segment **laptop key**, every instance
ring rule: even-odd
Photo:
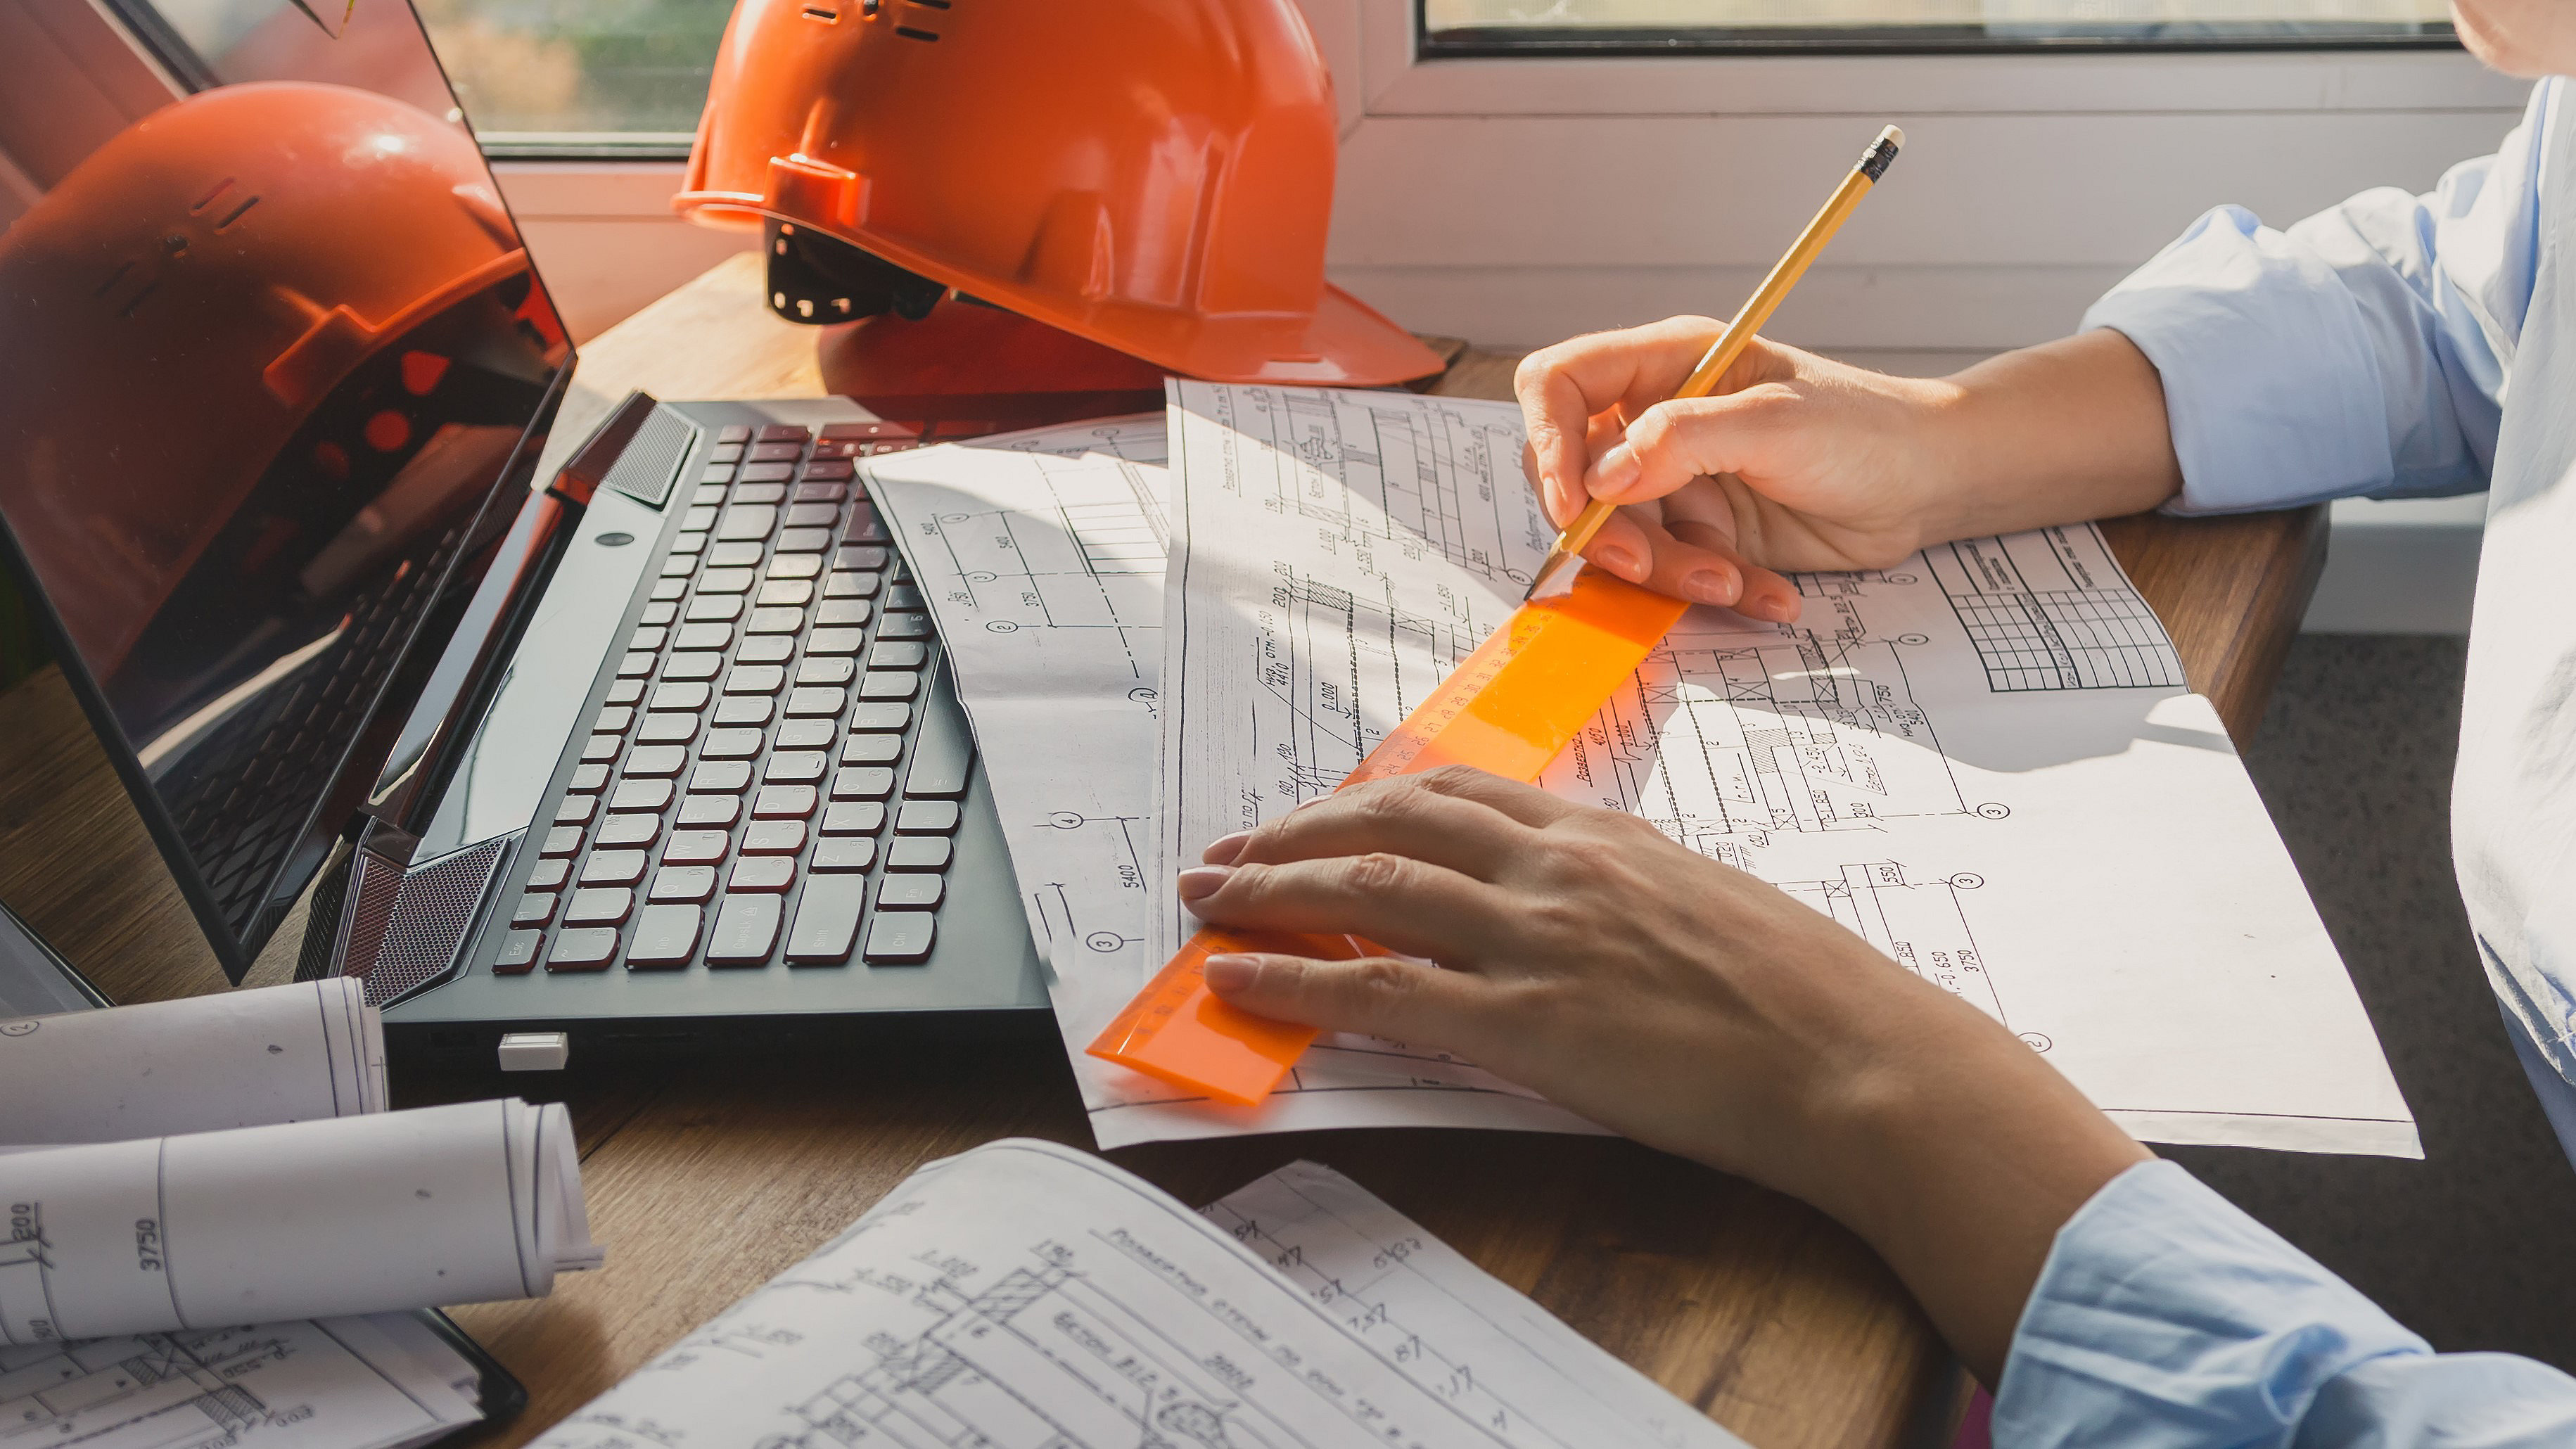
[[[812,480],[848,480],[854,475],[854,464],[845,458],[822,457],[818,451],[818,456],[804,465],[800,472],[800,478]]]
[[[714,828],[731,826],[740,816],[740,802],[737,796],[726,794],[692,794],[683,797],[677,823],[683,827]]]
[[[775,634],[757,634],[745,639],[735,655],[737,664],[783,664],[794,655],[795,642],[791,634],[779,633]]]
[[[891,794],[893,786],[893,770],[883,767],[843,767],[835,772],[832,787],[833,798],[837,800],[858,799],[882,799]]]
[[[862,703],[851,715],[850,728],[854,731],[883,732],[900,732],[909,727],[913,710],[909,704],[897,702]]]
[[[901,757],[903,742],[899,736],[888,734],[854,734],[844,745],[840,758],[843,765],[890,765]]]
[[[864,599],[875,595],[883,588],[880,576],[874,573],[837,570],[827,576],[824,595],[828,599]]]
[[[840,509],[837,502],[800,502],[788,507],[783,520],[784,526],[790,529],[805,528],[828,528],[838,523],[840,518]]]
[[[549,891],[561,889],[569,873],[569,861],[562,858],[544,858],[537,861],[531,870],[526,888],[532,891]]]
[[[593,721],[591,726],[594,731],[606,733],[624,733],[631,727],[634,712],[631,706],[604,706]]]
[[[639,746],[629,753],[625,771],[628,784],[642,777],[666,777],[676,775],[686,763],[688,752],[684,746],[669,744]]]
[[[801,608],[787,607],[763,607],[754,609],[745,631],[752,634],[793,634],[804,626],[804,615]]]
[[[703,532],[713,527],[719,515],[719,509],[711,506],[692,506],[685,512],[681,527],[684,531]]]
[[[974,757],[974,745],[962,712],[953,701],[943,701],[926,712],[913,749],[913,758],[906,781],[905,795],[923,799],[954,799],[964,795]]]
[[[872,699],[910,699],[919,691],[920,675],[915,671],[870,671],[861,676],[859,688],[862,697]]]
[[[826,750],[831,746],[836,732],[833,720],[829,718],[791,718],[781,724],[775,743],[779,749],[801,749]],[[838,714],[836,709],[817,713]],[[790,714],[798,713],[791,708]]]
[[[766,742],[764,732],[755,728],[712,729],[700,749],[701,760],[749,759],[759,755]]]
[[[771,819],[790,818],[802,819],[812,816],[818,804],[816,787],[810,785],[792,784],[763,785],[754,795],[753,812],[755,818]]]
[[[696,735],[699,721],[696,713],[676,712],[648,712],[638,736],[638,740],[654,743],[679,743],[688,741]]]
[[[579,825],[589,823],[598,803],[596,795],[568,795],[559,802],[554,817],[554,823],[560,825]]]
[[[751,765],[744,761],[701,761],[692,772],[689,783],[689,791],[738,794],[749,788],[751,781]]]
[[[746,569],[758,567],[765,550],[760,542],[716,542],[708,552],[704,562],[709,568]]]
[[[699,577],[696,587],[699,595],[729,594],[738,595],[747,592],[754,583],[753,571],[749,567],[709,569]]]
[[[631,706],[641,698],[644,686],[642,678],[620,677],[612,681],[604,703],[610,705]]]
[[[714,678],[723,668],[724,656],[716,651],[674,653],[669,659],[663,671],[663,679],[681,681],[702,681]]]
[[[774,505],[737,503],[727,509],[716,531],[716,538],[720,541],[765,540],[777,527],[779,509]]]
[[[640,625],[627,641],[627,648],[633,650],[660,651],[667,642],[668,630],[662,626]]]
[[[667,682],[656,686],[650,702],[647,707],[649,711],[692,711],[704,709],[711,695],[710,686],[702,682]]]
[[[630,970],[669,969],[686,965],[694,956],[702,921],[702,909],[696,904],[656,904],[647,906],[640,912],[633,939],[628,945],[625,960]]]
[[[692,506],[720,506],[728,497],[728,490],[723,482],[697,484],[691,500]],[[735,460],[728,458],[718,458],[717,461],[730,462]]]
[[[862,646],[864,631],[857,628],[826,628],[818,627],[808,637],[807,650],[808,656],[841,655],[855,655]]]
[[[559,930],[546,960],[549,972],[603,971],[616,956],[619,933],[611,927]]]
[[[729,837],[723,830],[702,830],[680,829],[673,832],[663,855],[664,869],[679,865],[712,863],[723,859],[729,851]],[[733,797],[717,796],[712,798],[730,804]],[[683,811],[689,808],[684,800]]]
[[[641,614],[639,621],[642,625],[650,627],[668,626],[675,621],[677,614],[677,604],[669,601],[655,601],[647,604]]]
[[[591,763],[577,766],[568,782],[567,790],[574,793],[596,793],[605,788],[608,776],[608,768],[605,764]]]
[[[778,555],[772,558],[765,572],[767,578],[774,581],[810,581],[820,576],[823,570],[818,548],[789,548],[783,535]]]
[[[581,758],[584,763],[602,763],[613,761],[619,753],[623,743],[618,736],[611,734],[592,734],[586,739]]]
[[[795,819],[756,820],[744,832],[742,848],[746,855],[793,855],[802,851],[806,840],[805,822]]]
[[[659,567],[659,575],[665,578],[685,577],[697,568],[698,560],[694,555],[674,553],[665,557]]]
[[[740,472],[741,479],[748,483],[783,483],[792,477],[795,471],[795,465],[785,462],[748,464],[743,466]]]
[[[801,685],[839,686],[848,684],[857,672],[855,662],[851,658],[817,656],[800,660],[795,681]]]
[[[753,439],[753,428],[748,425],[726,425],[717,433],[719,444],[730,445],[748,444]]]
[[[682,902],[703,903],[713,897],[718,871],[711,865],[674,865],[666,863],[655,872],[647,897],[652,902]]]
[[[795,920],[788,937],[785,956],[790,963],[805,965],[841,964],[847,961],[854,947],[865,898],[865,876],[838,874],[810,878],[798,903]]]
[[[633,891],[626,887],[582,888],[572,893],[563,913],[566,926],[612,926],[622,924],[633,909]]]
[[[888,847],[886,855],[886,868],[890,871],[944,871],[950,864],[953,848],[950,840],[941,836],[896,836]]]
[[[774,547],[779,555],[818,555],[831,547],[833,542],[832,531],[827,528],[790,528],[781,531]]]
[[[724,692],[730,694],[751,694],[774,695],[785,686],[785,670],[776,665],[748,665],[735,667],[727,672],[724,683]]]
[[[882,544],[888,542],[890,537],[872,507],[863,504],[853,508],[845,533],[846,539],[867,544]]]
[[[810,441],[813,435],[810,429],[802,425],[786,424],[767,424],[759,426],[757,441],[765,444],[769,443],[792,442],[800,447]]]
[[[878,636],[880,640],[903,639],[928,639],[932,632],[925,614],[909,612],[888,612],[880,626]],[[888,609],[894,608],[890,602]]]
[[[583,886],[612,885],[632,885],[641,880],[645,869],[646,851],[632,849],[596,850],[584,861],[580,879]]]
[[[811,580],[772,577],[762,583],[754,599],[756,606],[778,606],[800,608],[809,603],[813,596],[814,586]]]
[[[731,624],[723,622],[701,622],[681,625],[675,640],[676,648],[683,650],[723,650],[731,645],[733,632]]]
[[[744,606],[739,594],[709,594],[703,593],[689,600],[685,617],[692,621],[730,621],[739,617]]]
[[[659,835],[662,824],[658,814],[635,812],[610,814],[598,830],[597,843],[604,847],[650,846]]]
[[[825,808],[820,830],[823,836],[872,835],[882,828],[886,817],[885,805],[876,801],[866,800],[836,801]]]
[[[541,927],[552,922],[560,898],[555,893],[531,892],[522,895],[513,912],[512,923],[514,927]]]
[[[718,726],[758,726],[768,724],[775,706],[769,697],[755,695],[737,695],[724,698],[717,705],[714,720]]]
[[[927,960],[935,941],[935,916],[928,912],[904,910],[879,910],[870,917],[868,935],[863,955],[867,964],[916,964]]]
[[[706,948],[706,962],[712,967],[743,967],[765,965],[776,942],[783,911],[782,897],[769,892],[724,895]]]
[[[847,705],[847,690],[838,687],[800,686],[790,690],[783,713],[792,717],[837,717]]]
[[[837,481],[805,481],[797,483],[791,494],[791,501],[796,504],[823,503],[839,503],[847,497],[847,484]],[[825,463],[810,465],[801,475],[808,480],[845,478],[849,475],[847,463]],[[818,472],[817,468],[840,468],[840,472]]]
[[[868,668],[918,669],[924,666],[927,656],[926,644],[915,641],[881,641],[869,649]]]
[[[683,578],[658,578],[651,588],[647,598],[656,602],[667,602],[679,600],[687,592],[687,580]]]
[[[901,907],[935,908],[941,903],[944,893],[944,878],[935,874],[896,874],[883,877],[876,897],[878,909]]]
[[[578,853],[582,846],[584,835],[579,827],[559,826],[549,829],[541,844],[541,855],[548,857],[565,857]]]
[[[786,483],[773,479],[765,481],[746,482],[736,486],[732,491],[732,501],[749,504],[777,504],[785,498]]]
[[[759,462],[798,461],[802,456],[804,450],[802,438],[792,442],[764,442],[753,445],[747,456],[750,461]]]
[[[526,974],[533,969],[543,938],[542,932],[534,930],[513,930],[505,936],[491,968],[493,975],[513,976]]]
[[[905,800],[897,813],[896,830],[901,835],[950,835],[959,828],[960,810],[957,802],[949,800]]]
[[[826,756],[820,751],[778,751],[768,756],[763,773],[764,780],[774,784],[814,784],[822,779],[828,763]]]
[[[884,569],[889,561],[889,551],[883,546],[845,544],[836,551],[833,566],[837,569],[849,569],[873,571]]]
[[[784,892],[794,883],[795,863],[791,858],[779,856],[746,856],[733,863],[727,886],[729,892]]]
[[[885,607],[890,610],[924,610],[928,606],[917,586],[909,582],[909,574],[899,566],[896,572],[897,581],[888,590]]]
[[[701,555],[707,547],[707,536],[702,532],[687,532],[676,535],[670,549],[673,554],[690,555]]]
[[[836,838],[828,836],[816,843],[811,862],[811,871],[823,873],[864,872],[874,863],[877,842],[865,836]]]
[[[610,810],[658,811],[668,806],[673,792],[671,782],[666,779],[630,779],[620,781],[610,798]]]
[[[815,621],[818,626],[864,626],[872,616],[872,605],[865,600],[852,598],[827,600],[817,611]]]

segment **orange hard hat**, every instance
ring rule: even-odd
[[[357,89],[303,82],[227,86],[184,97],[134,123],[86,157],[0,236],[0,500],[77,646],[102,675],[115,668],[211,548],[243,550],[224,567],[302,566],[302,588],[318,585],[317,550],[445,425],[482,404],[454,394],[467,375],[563,355],[566,342],[469,133],[403,102]],[[243,504],[265,480],[281,492],[268,537],[217,542],[246,527]],[[468,303],[496,316],[526,358],[495,362],[493,320],[465,328],[454,320]],[[420,342],[444,324],[453,346]]]
[[[772,297],[793,320],[839,323],[895,303],[914,316],[949,288],[1187,375],[1231,381],[1377,386],[1430,374],[1442,366],[1430,349],[1323,278],[1337,139],[1329,74],[1293,0],[1130,0],[1111,9],[1066,0],[739,0],[721,47],[677,211],[714,225],[770,225],[773,260],[829,237],[879,263],[873,299],[865,277],[805,315]]]

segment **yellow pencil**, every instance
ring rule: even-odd
[[[1821,209],[1704,356],[1673,396],[1686,399],[1707,396],[1861,200],[1884,174],[1903,143],[1903,131],[1892,125],[1885,127]],[[1617,506],[1598,498],[1589,501],[1573,524],[1562,532],[1534,577],[1523,599],[1533,598],[1559,568],[1586,547]]]

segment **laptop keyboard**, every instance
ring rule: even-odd
[[[537,837],[494,974],[912,965],[929,958],[974,750],[958,711],[927,707],[940,656],[924,604],[854,476],[856,457],[893,448],[882,425],[726,427],[702,476],[571,769],[531,833]]]

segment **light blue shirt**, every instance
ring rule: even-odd
[[[2281,232],[2238,207],[2216,209],[2094,306],[2085,322],[2127,334],[2158,367],[2186,485],[2173,511],[2203,513],[2268,508],[2352,495],[2416,496],[2490,489],[2452,810],[2456,865],[2483,962],[2553,1119],[2576,1120],[2576,784],[2576,256],[2576,99],[2555,79],[2541,84],[2497,155],[2457,165],[2429,195],[2374,189]],[[2493,1354],[2440,1356],[2331,1274],[2169,1164],[2154,1163],[2116,1179],[2062,1230],[2026,1310],[1998,1391],[1994,1428],[1999,1445],[2576,1445],[2576,1380],[2528,1360]]]

